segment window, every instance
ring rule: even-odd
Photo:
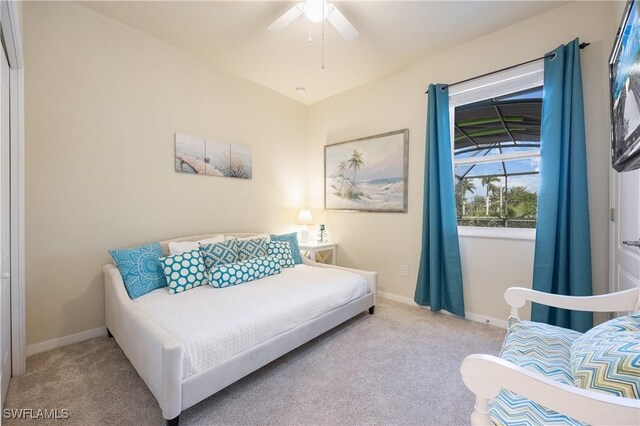
[[[468,227],[503,228],[536,228],[539,173],[540,135],[543,85],[543,61],[534,63],[458,85],[450,91],[450,112],[456,198],[457,221],[459,226]]]

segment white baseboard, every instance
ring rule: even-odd
[[[500,328],[507,329],[508,327],[508,320],[502,320],[482,315],[469,312],[465,312],[465,317],[470,320],[481,323],[492,325]]]
[[[508,325],[508,321],[489,317],[482,315],[469,312],[465,312],[465,318],[472,321],[487,324],[506,329]],[[428,309],[427,307],[419,305],[411,298],[397,295],[390,293],[378,291],[377,295],[383,298],[394,301],[409,305]],[[448,314],[451,313],[445,311],[441,311]]]
[[[401,296],[395,294],[379,291],[377,291],[377,295],[383,298],[394,301],[423,308],[425,308],[425,307],[417,304],[412,298]]]
[[[26,351],[28,356],[44,352],[86,340],[98,337],[104,336],[108,333],[105,326],[93,329],[66,336],[61,337],[38,343],[27,346]]]

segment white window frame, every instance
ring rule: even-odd
[[[544,85],[544,61],[541,59],[530,63],[452,86],[449,90],[449,107],[451,147],[454,175],[452,176],[455,185],[455,167],[459,165],[488,163],[536,157],[540,157],[540,149],[519,153],[510,153],[487,156],[480,158],[465,158],[457,160],[453,158],[455,150],[455,107],[470,104],[484,100],[538,87]],[[469,226],[458,226],[458,235],[464,237],[492,238],[526,240],[535,240],[536,229],[475,227]]]

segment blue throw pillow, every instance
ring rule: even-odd
[[[119,270],[124,282],[125,288],[130,298],[134,299],[158,288],[165,287],[167,283],[164,276],[159,258],[163,255],[159,242],[152,242],[152,243],[138,247],[126,249],[118,249],[110,250],[109,252]]]
[[[222,288],[252,281],[271,275],[279,274],[282,268],[279,261],[274,257],[267,256],[263,257],[253,258],[233,264],[220,265],[213,268],[209,271],[208,278],[209,284],[216,288]]]
[[[235,263],[238,259],[237,244],[235,239],[213,244],[199,244],[200,250],[207,270],[220,264]]]
[[[290,243],[293,257],[295,264],[301,264],[302,260],[298,244],[297,233],[293,233],[277,235],[271,234],[271,241],[286,241]]]
[[[169,293],[173,294],[183,292],[192,288],[207,284],[206,269],[200,251],[196,249],[188,252],[173,256],[163,257],[159,259],[163,266],[163,272],[169,287]]]
[[[295,263],[291,249],[291,244],[287,241],[271,241],[268,245],[268,255],[274,257],[279,260],[280,264],[283,268],[287,268],[294,267]]]

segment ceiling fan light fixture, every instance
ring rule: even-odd
[[[327,4],[325,0],[305,0],[303,8],[305,17],[312,22],[321,22],[328,15],[331,10],[329,5]],[[324,13],[322,12],[324,7]]]
[[[299,17],[305,14],[305,18],[311,22],[322,22],[324,17],[346,41],[353,41],[359,34],[357,30],[347,19],[334,4],[328,3],[324,0],[305,0],[307,1],[297,3],[266,28],[273,33],[280,32]],[[324,24],[323,26],[323,40],[324,38]]]

